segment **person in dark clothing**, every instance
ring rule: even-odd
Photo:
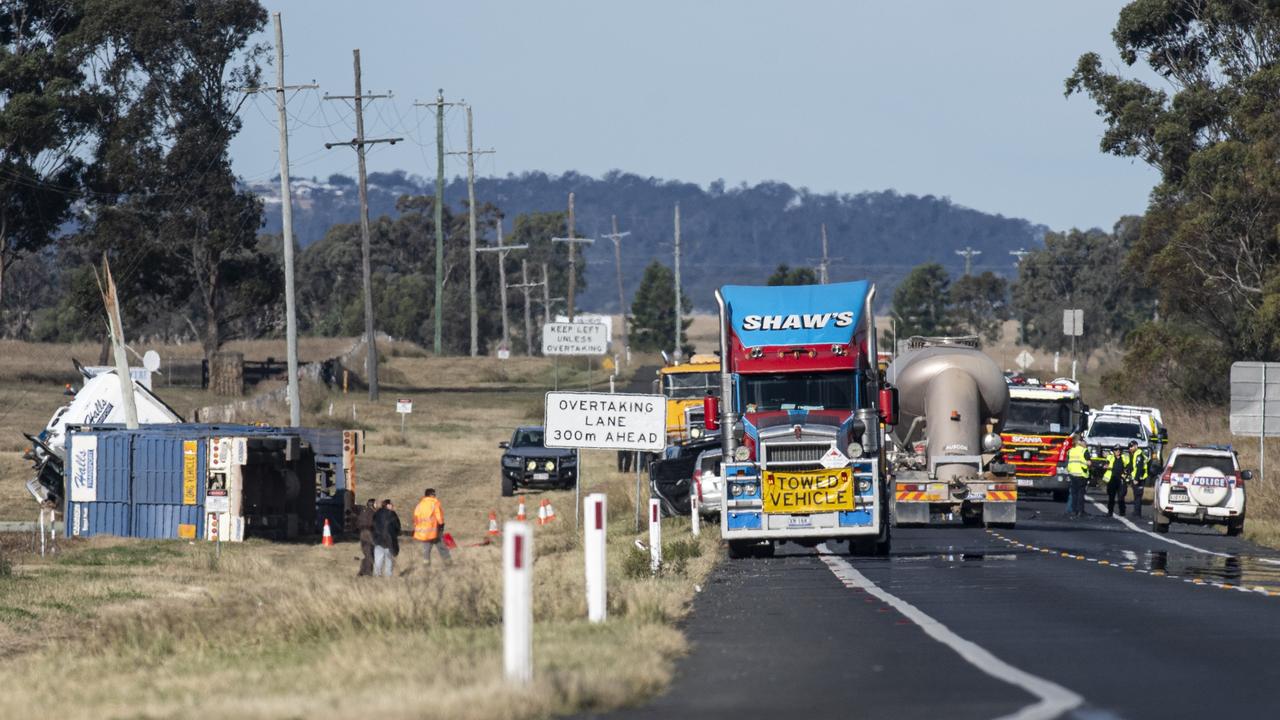
[[[382,507],[374,515],[373,535],[374,549],[374,562],[373,575],[389,577],[394,576],[394,559],[399,551],[398,537],[401,532],[401,524],[391,499],[385,499]]]
[[[358,576],[369,576],[373,574],[374,560],[374,545],[373,538],[374,518],[376,511],[374,499],[370,498],[365,505],[358,512],[356,519],[356,527],[359,533],[362,555]]]
[[[632,470],[634,457],[634,451],[618,451],[617,456],[617,468],[619,472],[629,472]]]
[[[1145,450],[1139,447],[1136,441],[1131,441],[1128,448],[1128,463],[1129,473],[1128,480],[1132,487],[1132,504],[1135,517],[1142,517],[1142,506],[1145,484],[1149,476],[1150,468],[1150,459]]]
[[[1126,469],[1120,448],[1113,448],[1111,452],[1110,463],[1104,475],[1107,492],[1107,515],[1112,517],[1118,499],[1119,513],[1122,518],[1126,515],[1125,493]]]

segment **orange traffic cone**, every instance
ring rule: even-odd
[[[556,513],[553,505],[548,498],[546,501],[546,512],[545,523],[550,523],[556,519]]]
[[[327,547],[331,547],[335,544],[332,536],[329,519],[326,518],[324,522],[322,537],[322,546]]]
[[[538,525],[545,525],[547,521],[547,501],[544,497],[539,505],[538,518]]]
[[[525,502],[525,498],[522,494],[519,498],[516,519],[518,521],[523,521],[527,520]]]
[[[490,511],[488,519],[488,528],[487,535],[490,537],[498,536],[500,533],[497,522],[496,511]]]

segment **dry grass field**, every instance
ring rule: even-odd
[[[514,425],[541,419],[541,397],[556,371],[543,359],[437,359],[403,349],[385,354],[381,403],[311,385],[304,386],[304,423],[337,426],[355,423],[368,429],[367,453],[358,459],[358,497],[393,498],[406,525],[424,486],[438,488],[449,530],[461,544],[452,567],[425,567],[412,540],[405,539],[395,579],[356,578],[358,543],[344,539],[333,549],[309,542],[224,544],[219,558],[210,544],[102,538],[62,541],[57,554],[44,560],[32,553],[30,535],[0,534],[0,676],[31,680],[9,683],[0,697],[0,717],[56,716],[65,718],[211,716],[255,718],[343,716],[486,718],[536,717],[631,704],[663,687],[686,643],[674,626],[721,551],[714,526],[694,542],[685,520],[665,520],[668,570],[654,579],[632,545],[633,532],[634,477],[615,472],[613,453],[584,452],[584,491],[607,491],[610,505],[610,620],[602,625],[587,624],[581,543],[573,524],[573,492],[529,493],[531,511],[544,496],[552,500],[560,519],[535,531],[535,682],[515,689],[502,681],[500,549],[483,542],[489,510],[513,518],[516,500],[498,494],[499,443]],[[56,368],[78,348],[9,345],[0,368],[0,520],[34,520],[36,508],[25,491],[19,431],[39,429],[62,399],[59,381],[23,376],[34,368]],[[586,387],[586,364],[579,360],[559,366],[560,387]],[[218,401],[204,392],[160,393],[181,411]],[[393,406],[397,397],[413,398],[414,410],[403,435]],[[243,420],[280,420],[284,409]],[[592,378],[599,389],[603,374],[596,368]],[[340,352],[351,342],[332,342]]]

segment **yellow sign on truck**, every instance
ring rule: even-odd
[[[799,514],[829,512],[841,510],[850,511],[855,510],[855,491],[853,473],[849,467],[844,468],[809,471],[765,471],[763,486],[763,512],[770,513]]]

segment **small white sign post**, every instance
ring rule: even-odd
[[[398,399],[396,405],[396,411],[401,417],[401,427],[402,435],[405,431],[405,422],[406,416],[412,412],[413,403],[412,400],[406,399]]]
[[[651,572],[655,574],[659,571],[662,563],[662,550],[660,512],[659,499],[651,498],[649,502],[649,533],[651,564]]]
[[[691,534],[695,537],[700,536],[700,490],[697,482],[690,487],[690,505],[691,513],[690,518]]]
[[[607,496],[602,493],[592,493],[585,498],[584,514],[586,518],[584,550],[586,577],[586,589],[589,621],[593,623],[603,623],[607,616]]]
[[[503,541],[504,595],[503,614],[504,664],[506,680],[513,683],[529,683],[532,679],[532,626],[533,622],[532,597],[533,536],[530,525],[524,522],[509,521],[504,524]]]
[[[544,446],[550,448],[661,451],[665,445],[666,411],[665,398],[660,395],[565,392],[548,392],[545,397],[544,428]],[[580,493],[583,465],[579,460],[577,482],[575,486],[575,514],[580,522]]]
[[[1072,338],[1072,380],[1076,380],[1076,338],[1083,334],[1083,309],[1064,309],[1063,314],[1063,334]]]

